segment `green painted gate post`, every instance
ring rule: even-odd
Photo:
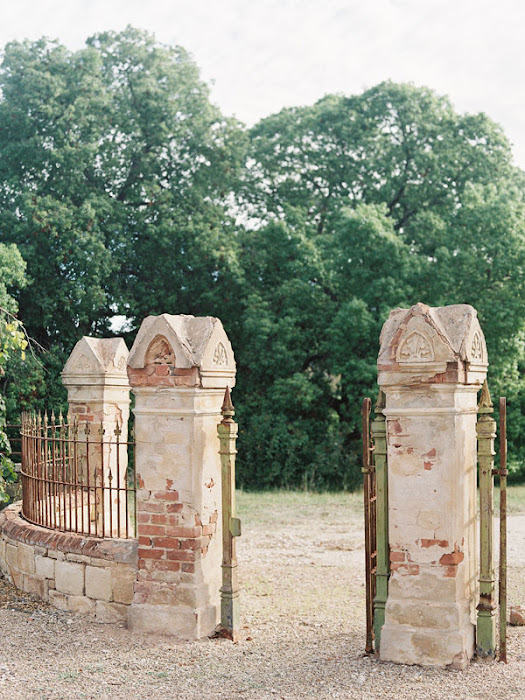
[[[223,404],[221,410],[223,418],[218,427],[218,433],[220,444],[220,449],[222,480],[222,526],[223,548],[221,602],[221,624],[220,635],[237,642],[239,636],[240,622],[239,588],[235,537],[240,536],[241,532],[240,521],[235,515],[235,463],[237,431],[237,424],[233,421],[234,409],[231,399],[229,387],[227,387]]]
[[[380,389],[374,410],[375,416],[371,426],[374,444],[374,458],[376,477],[376,533],[377,555],[376,582],[376,594],[374,600],[374,621],[375,651],[378,652],[380,648],[381,629],[385,621],[385,610],[388,593],[389,565],[388,518],[388,481],[386,421],[383,411],[385,407],[385,395]]]
[[[496,436],[496,421],[492,418],[493,406],[486,380],[483,385],[478,411],[478,418],[476,427],[478,444],[479,493],[480,503],[480,600],[477,610],[476,648],[478,656],[485,657],[489,656],[494,657],[496,652],[495,601],[495,582],[493,552],[493,494],[494,490],[493,473],[495,451],[494,446],[494,440]]]

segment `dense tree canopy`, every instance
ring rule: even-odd
[[[291,483],[297,483],[296,471],[313,474],[310,480],[334,485],[350,474],[350,481],[357,479],[357,421],[360,396],[373,390],[379,331],[390,309],[422,301],[431,305],[469,303],[477,308],[488,341],[494,390],[507,392],[512,410],[514,456],[525,441],[519,391],[524,385],[525,221],[523,175],[512,166],[509,145],[500,128],[483,115],[457,115],[447,100],[414,86],[384,83],[356,97],[327,96],[311,107],[287,109],[260,122],[250,131],[250,146],[239,199],[258,228],[247,237],[253,242],[252,260],[264,261],[263,270],[252,266],[250,288],[257,288],[258,307],[247,305],[244,324],[253,326],[249,344],[239,343],[241,356],[260,339],[260,345],[250,353],[269,358],[259,379],[264,401],[254,395],[246,421],[247,464],[261,464],[261,453],[267,461],[266,476],[285,447],[294,453],[280,462],[280,478],[287,482],[283,463],[300,462],[291,472]],[[294,367],[286,368],[281,360],[273,363],[274,349],[282,350]]]
[[[13,357],[23,361],[27,344],[26,335],[22,326],[16,317],[17,305],[11,293],[14,289],[23,287],[26,283],[25,270],[25,264],[16,246],[0,243],[0,377],[4,376],[6,367]],[[6,483],[15,480],[16,476],[9,456],[11,451],[6,429],[6,407],[3,395],[0,393],[0,504],[8,500],[6,488]]]
[[[309,107],[286,109],[267,118],[248,131],[214,107],[193,61],[182,49],[162,46],[146,33],[131,29],[97,35],[78,53],[46,40],[7,44],[0,73],[0,235],[3,242],[16,244],[27,264],[29,284],[17,294],[22,316],[31,334],[47,347],[47,375],[39,366],[26,366],[22,381],[6,384],[11,411],[34,404],[64,401],[57,377],[67,354],[82,334],[110,334],[113,316],[126,316],[129,342],[145,314],[162,312],[218,315],[233,341],[238,361],[239,481],[246,486],[352,487],[358,481],[358,419],[361,396],[374,392],[379,331],[391,308],[421,301],[433,305],[469,302],[477,308],[488,340],[494,391],[505,390],[509,399],[513,459],[522,465],[525,425],[521,407],[524,366],[525,175],[513,166],[508,143],[500,128],[484,115],[458,115],[448,101],[423,88],[386,82],[356,97],[329,95]]]

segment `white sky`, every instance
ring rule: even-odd
[[[191,52],[207,82],[212,82],[212,98],[226,114],[233,114],[249,125],[285,106],[311,104],[328,92],[355,94],[386,79],[410,81],[450,96],[457,111],[484,112],[501,124],[513,144],[516,163],[525,169],[525,3],[521,0],[0,0],[0,46],[13,39],[37,38],[43,35],[56,38],[72,49],[80,48],[87,37],[99,31],[122,29],[128,24],[151,31],[164,43],[179,44]]]

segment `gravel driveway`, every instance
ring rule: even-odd
[[[359,511],[354,497],[336,496],[279,498],[241,496],[239,508],[245,530],[239,543],[242,586],[242,636],[238,645],[219,638],[182,644],[165,637],[133,635],[123,628],[100,624],[39,604],[0,581],[0,622],[2,633],[0,660],[0,698],[33,699],[121,698],[126,700],[160,698],[233,698],[262,700],[268,698],[418,698],[459,700],[525,698],[525,628],[509,628],[509,665],[494,662],[474,663],[464,672],[389,665],[364,656],[364,600],[362,532]],[[525,603],[525,514],[509,517],[510,541],[509,595],[511,603]]]

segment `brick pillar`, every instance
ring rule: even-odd
[[[234,385],[235,363],[231,346],[220,321],[212,317],[175,316],[164,314],[145,318],[129,356],[128,373],[135,399],[136,466],[139,489],[137,493],[137,520],[139,543],[139,570],[129,620],[131,628],[168,634],[190,639],[206,636],[213,632],[220,619],[220,598],[222,551],[221,540],[221,469],[217,431],[225,387]]]
[[[62,381],[68,391],[69,412],[72,419],[77,419],[79,427],[78,435],[80,440],[85,440],[87,428],[89,443],[89,484],[93,487],[104,484],[124,488],[126,483],[128,419],[129,419],[130,388],[126,370],[129,352],[122,338],[102,339],[83,337],[76,345],[66,363],[62,375]],[[96,521],[91,523],[90,532],[101,535],[103,530],[107,537],[110,533],[109,509],[113,510],[111,523],[116,536],[119,524],[121,534],[126,532],[124,494],[115,490],[112,494],[112,504],[107,491],[104,509],[99,502],[96,511]],[[87,467],[86,450],[78,447],[83,467],[82,482],[87,485]],[[116,441],[115,431],[117,424],[120,430],[118,456],[116,444],[108,444]],[[101,427],[104,432],[102,439],[106,443],[101,450]],[[120,523],[117,523],[117,509],[121,514]],[[104,528],[102,528],[101,517],[104,512]],[[121,502],[118,510],[117,501],[120,497]],[[92,512],[88,518],[95,518]],[[127,530],[132,531],[130,523]]]
[[[383,327],[378,363],[379,383],[386,396],[388,455],[389,540],[391,569],[385,619],[381,635],[380,658],[397,663],[463,667],[474,652],[477,593],[476,472],[476,426],[477,394],[485,378],[488,363],[484,338],[474,309],[466,305],[432,308],[418,304],[412,308],[394,310]]]

